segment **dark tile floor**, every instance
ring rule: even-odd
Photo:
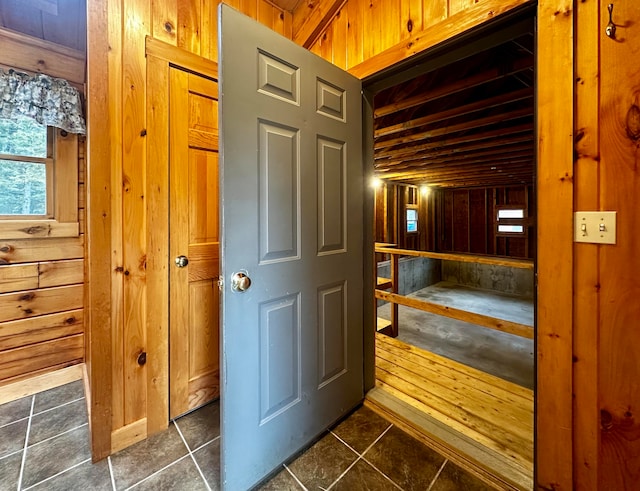
[[[130,489],[143,490],[219,490],[219,408],[216,402],[172,422],[168,430],[119,452],[96,464],[91,464],[88,423],[82,383],[78,381],[0,406],[0,490],[110,491]],[[301,490],[379,490],[470,491],[491,489],[483,483],[405,433],[367,408],[362,407],[334,428],[259,489],[276,491]]]

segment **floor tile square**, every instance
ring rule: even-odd
[[[41,441],[82,425],[88,423],[86,407],[84,399],[68,404],[37,414],[32,417],[31,428],[29,434],[29,446]]]
[[[162,490],[163,491],[182,491],[186,490],[193,491],[207,491],[207,487],[204,482],[192,458],[187,456],[136,485],[132,489],[139,491],[147,490],[152,491]]]
[[[220,490],[220,440],[218,437],[217,439],[202,447],[193,454],[207,482],[212,490]]]
[[[460,490],[471,491],[492,491],[494,488],[486,484],[476,477],[449,461],[445,465],[443,469],[431,490],[432,491],[456,491]]]
[[[11,423],[23,418],[29,417],[30,413],[33,396],[29,396],[17,400],[0,405],[0,426],[3,426],[9,423]]]
[[[36,485],[32,489],[35,491],[69,491],[73,490],[82,491],[112,491],[112,484],[107,460],[105,459],[93,465],[90,460]]]
[[[293,462],[289,467],[291,471],[306,488],[312,490],[316,490],[320,488],[326,488],[332,484],[357,458],[357,454],[350,449],[341,442],[332,434],[328,434]]]
[[[188,452],[174,425],[172,423],[167,430],[152,436],[112,455],[111,459],[115,482],[117,489],[124,489],[138,482],[186,455]]]
[[[401,489],[363,460],[359,460],[336,484],[332,489],[338,491],[354,491],[358,490],[367,491],[397,491]]]
[[[88,424],[81,427],[38,444],[28,447],[27,451],[23,476],[23,487],[28,487],[67,469],[86,460],[91,458]]]
[[[8,424],[0,428],[0,458],[24,448],[25,440],[28,424],[28,418],[14,423]]]
[[[301,491],[304,489],[300,485],[294,478],[288,470],[284,469],[273,478],[263,485],[257,488],[258,491]]]
[[[392,424],[383,418],[370,409],[365,407],[361,407],[340,423],[332,430],[334,434],[344,441],[358,452],[362,453]]]
[[[22,462],[23,452],[18,452],[3,458],[0,458],[0,489],[5,489],[3,486],[7,486],[6,489],[15,490],[17,486],[21,464]]]
[[[40,412],[80,398],[84,398],[84,389],[83,382],[79,380],[36,394],[35,396],[34,415]]]
[[[393,426],[373,447],[364,454],[364,458],[400,486],[405,489],[427,489],[445,460],[442,456],[398,428]]]
[[[220,435],[220,415],[219,402],[215,401],[200,408],[174,421],[182,433],[189,447],[192,451],[209,442]]]

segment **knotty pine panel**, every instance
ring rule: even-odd
[[[84,334],[77,334],[62,338],[3,351],[0,360],[0,382],[32,372],[40,371],[49,367],[65,364],[69,365],[81,362],[84,355]]]
[[[217,61],[217,21],[219,0],[146,0],[150,2],[151,16],[151,35],[155,38],[211,60]],[[292,38],[292,14],[279,8],[266,0],[225,0],[224,3],[265,25],[271,29],[290,39]],[[125,4],[133,3],[132,0],[124,0]]]
[[[640,85],[640,65],[637,61],[640,50],[640,5],[636,2],[614,2],[613,19],[618,26],[616,41],[610,39],[604,34],[608,19],[606,10],[602,4],[598,30],[600,45],[600,123],[599,133],[600,157],[599,210],[617,210],[617,245],[591,246],[599,249],[599,284],[590,286],[599,290],[599,348],[597,373],[593,374],[592,380],[597,380],[600,420],[598,439],[600,443],[598,468],[599,480],[591,486],[600,489],[637,489],[640,472],[640,409],[639,405],[640,377],[640,284],[638,277],[640,270],[640,243],[637,238],[640,227],[638,200],[640,193]],[[589,268],[594,265],[585,263],[577,267]]]

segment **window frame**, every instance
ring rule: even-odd
[[[12,216],[4,215],[0,216],[0,240],[34,238],[57,237],[79,237],[78,202],[78,136],[57,128],[48,127],[47,150],[48,157],[44,159],[28,157],[2,155],[4,161],[8,157],[17,161],[44,161],[47,166],[47,215],[29,216],[20,215]]]
[[[499,205],[495,207],[494,221],[495,225],[494,229],[497,237],[526,237],[528,234],[528,224],[529,226],[528,211],[526,205],[520,204],[514,205]],[[499,218],[499,213],[503,210],[522,210],[523,214],[523,218]],[[522,232],[508,232],[499,230],[500,225],[509,225],[522,226]]]
[[[419,230],[419,214],[417,205],[406,205],[405,212],[405,234],[411,235],[418,234]],[[414,211],[416,216],[415,220],[411,220],[411,222],[415,221],[416,225],[416,229],[412,231],[408,230],[410,220],[408,220],[408,213],[410,210]]]

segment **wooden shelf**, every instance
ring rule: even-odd
[[[388,278],[381,277],[377,277],[377,281],[376,288],[378,289],[385,290],[392,287],[392,280]]]

